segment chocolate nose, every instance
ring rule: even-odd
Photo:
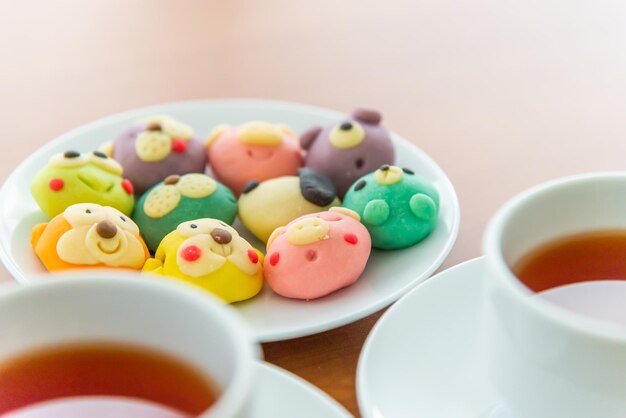
[[[117,228],[111,221],[105,220],[98,223],[96,227],[96,231],[99,236],[105,239],[109,239],[114,237],[117,233]]]
[[[214,241],[219,244],[227,244],[231,242],[232,238],[232,237],[231,233],[224,229],[219,228],[215,228],[210,234]]]

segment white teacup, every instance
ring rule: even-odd
[[[22,287],[8,286],[0,288],[0,361],[10,358],[33,349],[91,341],[117,342],[141,346],[172,355],[188,363],[218,386],[219,394],[217,401],[200,416],[204,418],[229,418],[246,416],[244,410],[250,399],[255,359],[259,357],[260,351],[251,334],[236,314],[220,301],[188,285],[161,278],[148,278],[117,272],[85,271],[63,277],[45,277],[34,284]],[[42,407],[35,405],[30,413],[27,408],[21,413],[28,417],[35,416]],[[62,416],[66,417],[81,408],[70,405]],[[61,410],[52,404],[50,411]],[[106,413],[100,416],[120,416]]]
[[[486,346],[488,350],[489,372],[495,390],[499,393],[515,418],[622,418],[626,416],[626,331],[623,327],[576,313],[536,296],[515,277],[510,267],[531,250],[552,239],[586,231],[613,229],[626,229],[626,173],[600,173],[565,178],[540,185],[517,196],[502,207],[491,221],[485,236],[484,249],[488,266]]]

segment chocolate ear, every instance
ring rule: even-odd
[[[308,201],[316,205],[321,207],[329,205],[337,196],[336,188],[329,178],[322,174],[307,167],[303,167],[298,170],[298,174],[300,178],[300,187],[303,197]]]
[[[369,124],[377,125],[381,123],[382,117],[381,113],[377,111],[372,109],[360,108],[355,108],[352,113],[352,117],[358,121]]]
[[[322,126],[315,126],[309,129],[300,135],[300,144],[303,149],[309,149],[310,147],[317,138],[322,129]]]

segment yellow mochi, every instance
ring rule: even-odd
[[[326,210],[333,206],[340,206],[340,201],[336,198],[329,204],[325,206],[320,206],[308,201],[302,196],[300,186],[300,178],[293,176],[286,176],[262,182],[256,189],[241,195],[238,202],[240,219],[244,226],[260,240],[267,242],[271,234],[276,228],[286,225],[293,220],[301,216]]]
[[[208,218],[185,222],[162,240],[153,258],[147,260],[142,271],[146,273],[166,276],[183,281],[199,287],[217,296],[228,303],[245,300],[254,297],[263,287],[263,273],[262,268],[263,254],[254,248],[242,238],[238,234],[233,228],[216,220]],[[227,230],[233,238],[223,251],[220,244],[213,241],[210,234],[213,229]],[[181,259],[181,251],[188,245],[193,245],[201,249],[202,254],[195,262],[186,262]],[[257,255],[257,262],[253,264],[248,254],[251,250]],[[192,224],[197,226],[193,229],[189,228]]]

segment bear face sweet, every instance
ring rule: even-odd
[[[142,270],[147,273],[162,275],[185,281],[213,294],[230,303],[248,299],[254,296],[261,290],[263,282],[263,255],[240,236],[236,230],[219,220],[204,218],[182,223],[162,240],[156,252],[155,257],[148,260]]]
[[[255,236],[262,241],[266,242],[274,230],[301,216],[325,210],[333,206],[339,206],[340,202],[336,195],[336,191],[334,186],[327,177],[308,168],[300,168],[297,176],[287,176],[269,180],[262,182],[252,181],[248,183],[238,201],[239,209],[239,217],[243,225]]]
[[[439,206],[439,195],[433,184],[427,180],[417,175],[411,170],[385,165],[373,173],[366,175],[355,183],[348,191],[343,202],[343,206],[353,210],[359,214],[363,223],[370,233],[373,247],[388,250],[409,247],[419,242],[429,235],[435,227],[437,221]]]
[[[54,271],[92,267],[111,268],[123,268],[140,270],[149,256],[148,250],[139,232],[137,225],[126,215],[114,208],[91,203],[80,203],[68,207],[63,213],[56,216],[48,223],[36,225],[33,229],[31,235],[31,246],[48,271]]]
[[[109,155],[120,163],[124,170],[125,174],[133,183],[137,194],[142,194],[171,174],[204,173],[206,168],[207,158],[202,142],[193,138],[194,132],[189,126],[176,120],[169,116],[152,116],[125,131],[115,140],[111,143],[105,145],[100,149]]]
[[[214,218],[229,224],[233,222],[237,214],[237,200],[229,189],[206,174],[192,173],[181,176],[175,175],[170,176],[141,196],[136,205],[133,215],[133,220],[137,223],[150,250],[154,252],[163,238],[169,233],[175,230],[180,223],[199,218]]]
[[[303,165],[302,151],[292,132],[287,126],[258,121],[254,121],[237,127],[230,127],[226,125],[218,126],[210,136],[207,142],[207,150],[212,171],[216,178],[232,190],[237,196],[241,194],[245,185],[251,180],[263,181],[277,177],[295,175],[298,168]]]
[[[122,177],[123,171],[121,165],[100,151],[81,153],[74,150],[56,154],[51,157],[47,165],[36,174],[31,183],[31,193],[37,204],[48,218],[52,218],[60,214],[69,206],[79,203],[96,203],[101,205],[114,207],[126,215],[131,215],[134,204],[133,185],[129,180]]]
[[[395,160],[395,153],[389,132],[380,124],[382,116],[378,111],[364,109],[355,109],[350,117],[324,128],[317,126],[309,129],[300,136],[301,147],[306,150],[305,165],[329,177],[336,187],[339,197],[343,197],[351,185],[362,176],[373,171],[384,164],[393,164]]]
[[[286,297],[300,299],[313,299],[321,297],[352,284],[358,280],[364,270],[371,251],[370,235],[365,227],[360,223],[358,214],[350,210],[336,207],[327,211],[303,216],[274,231],[268,241],[267,254],[264,263],[265,278],[269,286],[277,293]]]

